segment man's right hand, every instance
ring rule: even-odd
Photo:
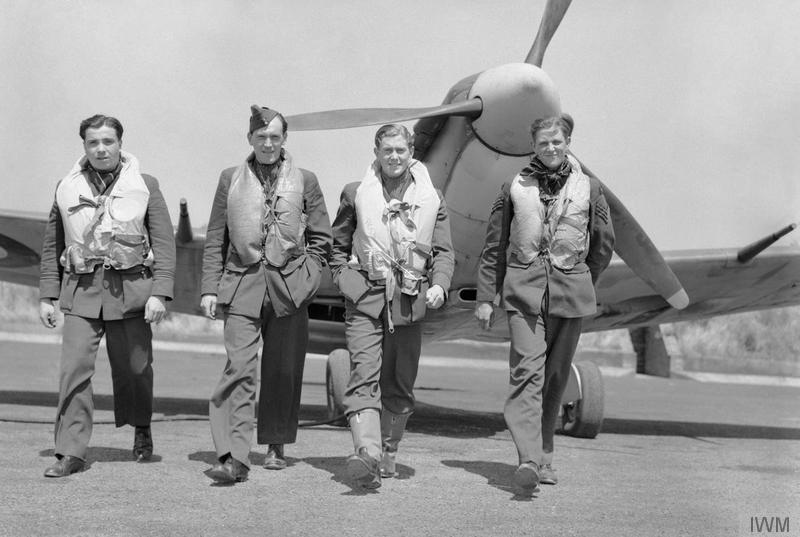
[[[494,307],[492,303],[488,302],[481,302],[476,306],[475,315],[480,327],[485,330],[489,330],[493,322],[494,314]]]
[[[204,294],[201,298],[200,306],[205,316],[211,319],[216,319],[217,295],[213,294]]]
[[[40,319],[44,326],[51,329],[56,327],[56,313],[54,304],[52,299],[40,299],[40,309],[39,313]]]

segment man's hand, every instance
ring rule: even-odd
[[[480,327],[485,330],[489,330],[490,329],[494,319],[494,308],[492,303],[488,302],[481,302],[476,306],[475,315]]]
[[[217,295],[213,294],[204,294],[201,298],[200,306],[204,313],[206,317],[212,319],[216,319]]]
[[[149,323],[158,323],[163,319],[166,313],[165,298],[160,296],[150,296],[145,306],[144,317],[145,321]]]
[[[426,305],[433,309],[437,309],[443,305],[445,300],[445,293],[443,289],[440,285],[437,284],[430,287],[429,288],[426,293]]]
[[[40,319],[44,326],[51,329],[56,327],[56,316],[55,307],[53,303],[53,299],[40,299],[40,309],[39,313]]]

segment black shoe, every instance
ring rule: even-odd
[[[220,462],[216,464],[208,471],[208,475],[218,483],[229,483],[242,482],[248,479],[249,468],[239,461],[228,455],[224,462]]]
[[[133,450],[133,457],[138,462],[143,462],[151,459],[153,452],[153,444],[150,426],[137,426],[135,429],[135,434]]]
[[[530,491],[534,490],[538,485],[540,481],[540,472],[539,465],[531,461],[520,464],[513,477],[515,485],[521,488]]]
[[[362,488],[371,489],[378,489],[381,485],[380,465],[379,461],[370,456],[365,448],[361,447],[356,454],[349,456],[346,462],[347,472],[351,480],[357,482]]]
[[[44,477],[52,477],[54,478],[65,477],[71,474],[83,471],[85,468],[85,460],[72,456],[64,456],[55,463],[46,469],[44,473]]]
[[[270,470],[281,470],[287,468],[287,462],[284,456],[283,445],[281,444],[269,444],[268,450],[263,467]]]

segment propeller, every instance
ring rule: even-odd
[[[677,309],[685,309],[689,304],[689,298],[678,279],[642,227],[615,194],[581,162],[582,172],[600,181],[603,186],[604,194],[609,206],[615,234],[615,251],[631,269],[637,275],[672,306]]]
[[[572,0],[547,0],[545,8],[535,40],[525,60],[526,63],[541,67],[546,49],[560,24]]]
[[[300,114],[287,117],[287,121],[293,131],[301,130],[320,130],[339,129],[363,126],[402,122],[418,119],[445,116],[463,116],[476,119],[482,112],[482,102],[478,97],[473,99],[426,108],[372,108],[333,110]]]
[[[466,101],[450,102],[436,107],[418,108],[374,108],[331,110],[293,115],[286,118],[292,131],[339,129],[402,122],[420,119],[438,117],[461,116],[476,120],[483,115],[485,99],[495,97],[493,93],[477,96],[472,91]],[[569,7],[571,0],[547,0],[539,30],[525,63],[540,67],[546,48]],[[553,84],[542,72],[533,76],[534,82],[529,84],[528,93],[545,94],[542,102],[534,103],[532,114],[541,117],[560,110]],[[483,88],[493,89],[498,86],[507,87],[507,84],[495,84],[498,78],[504,82],[510,78],[507,73],[495,69],[478,75],[478,83]],[[503,154],[529,154],[528,144],[510,143],[505,140],[500,144],[488,144]],[[493,124],[508,120],[509,114],[500,114],[498,118],[483,122]],[[501,94],[494,101],[504,100],[506,96]],[[520,71],[518,69],[510,75],[512,79]],[[503,112],[515,107],[505,106]],[[542,84],[546,88],[542,92]],[[511,135],[505,134],[506,139]],[[482,138],[485,143],[489,140]]]
[[[677,309],[685,309],[689,304],[690,300],[677,277],[666,262],[661,254],[639,223],[607,186],[603,185],[605,196],[610,208],[615,234],[615,251],[631,269],[636,274],[673,307]],[[547,47],[565,14],[572,0],[548,0],[537,35],[525,61],[540,67]],[[600,181],[582,162],[580,163],[584,172]]]

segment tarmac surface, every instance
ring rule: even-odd
[[[496,535],[752,535],[763,520],[780,523],[785,535],[800,535],[800,387],[702,382],[684,378],[661,379],[636,375],[627,369],[604,367],[606,421],[599,437],[589,440],[557,435],[555,463],[560,482],[526,496],[513,489],[512,475],[516,467],[516,451],[501,416],[507,377],[503,360],[464,356],[424,357],[416,389],[419,407],[399,448],[399,479],[386,479],[375,493],[351,489],[345,478],[344,459],[353,449],[348,429],[327,425],[304,427],[286,451],[290,467],[280,472],[261,469],[266,446],[252,446],[250,480],[233,486],[216,486],[204,473],[215,459],[207,418],[207,400],[225,364],[224,354],[192,343],[158,345],[155,364],[154,460],[140,465],[131,459],[133,429],[113,427],[110,373],[104,349],[99,353],[94,381],[96,413],[87,471],[60,479],[45,479],[42,472],[53,460],[52,442],[60,346],[54,340],[2,333],[0,339],[0,465],[0,535],[106,536],[391,535],[471,536]],[[307,356],[301,414],[303,422],[325,419],[325,357]]]

